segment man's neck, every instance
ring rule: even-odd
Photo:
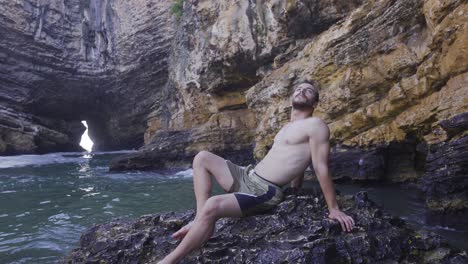
[[[314,110],[315,109],[313,109],[309,111],[305,111],[294,109],[292,109],[291,114],[290,121],[293,122],[297,120],[304,119],[311,117]]]

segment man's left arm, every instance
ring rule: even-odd
[[[336,199],[336,193],[329,172],[328,160],[330,151],[329,140],[329,130],[325,123],[323,128],[315,130],[309,137],[309,144],[311,152],[313,167],[326,201],[329,209],[329,218],[335,219],[339,221],[344,231],[351,231],[354,224],[354,220],[339,209]]]

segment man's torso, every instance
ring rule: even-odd
[[[311,131],[319,129],[323,129],[324,122],[318,118],[312,117],[291,122],[281,128],[275,137],[272,147],[264,158],[255,168],[256,173],[266,179],[281,186],[286,184],[298,176],[302,176],[307,167],[311,164],[311,154],[309,142]]]

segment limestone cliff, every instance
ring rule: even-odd
[[[324,119],[330,128],[333,146],[330,165],[334,179],[416,181],[428,195],[427,201],[430,208],[441,211],[467,211],[466,194],[466,124],[468,101],[468,34],[467,30],[468,8],[465,1],[410,0],[406,1],[258,1],[199,1],[185,2],[174,40],[170,69],[170,80],[166,95],[153,105],[154,111],[149,115],[145,139],[146,145],[139,154],[115,160],[111,168],[158,168],[182,160],[189,166],[190,159],[198,151],[205,149],[222,154],[226,151],[247,149],[253,143],[255,159],[261,159],[272,145],[273,135],[288,121],[290,108],[289,96],[294,85],[304,78],[317,80],[320,84],[320,103],[314,114]],[[183,145],[167,143],[168,134],[184,132],[189,139]],[[228,145],[225,135],[231,135]],[[166,154],[176,150],[178,155]]]
[[[186,1],[177,28],[169,67],[170,77],[165,96],[159,99],[153,106],[154,111],[149,115],[145,138],[146,146],[141,149],[140,154],[125,156],[114,160],[111,165],[111,170],[130,169],[151,169],[164,167],[170,165],[189,165],[194,155],[201,150],[209,150],[244,164],[254,160],[250,155],[255,144],[264,144],[254,137],[261,130],[257,118],[262,119],[261,108],[248,107],[246,94],[252,86],[268,76],[273,68],[291,59],[315,36],[324,31],[361,4],[361,1],[339,1],[330,5],[328,1],[301,1],[295,2],[271,1]],[[178,137],[182,132],[189,141]],[[175,140],[167,143],[169,135]]]
[[[184,1],[180,16],[169,12],[174,2],[158,0],[125,1],[121,0],[66,0],[14,1],[0,0],[0,154],[10,154],[77,149],[77,140],[83,128],[78,121],[87,120],[98,149],[137,147],[145,143],[138,154],[122,157],[114,161],[111,169],[148,169],[172,166],[190,166],[191,159],[199,150],[209,150],[243,163],[262,158],[271,146],[274,135],[289,118],[289,95],[294,85],[304,78],[316,79],[320,84],[320,103],[314,114],[324,119],[331,129],[332,151],[330,166],[334,179],[415,181],[427,192],[427,206],[437,212],[467,212],[467,152],[466,141],[468,97],[468,3],[460,0],[356,0],[348,1],[294,0],[288,1],[268,0]]]

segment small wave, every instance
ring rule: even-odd
[[[101,155],[123,154],[136,152],[136,150],[119,150],[121,151],[95,152],[60,152],[45,154],[37,155],[39,154],[33,154],[10,156],[4,156],[0,157],[0,169],[17,167],[32,166],[30,165],[38,166],[57,163],[73,163],[82,161],[85,159],[89,159],[96,155],[98,156]]]
[[[187,170],[176,172],[178,173],[175,173],[174,177],[178,177],[189,178],[193,177],[193,169],[187,169]]]
[[[50,200],[45,200],[47,201],[42,201],[38,204],[47,204],[51,202]]]
[[[69,220],[70,218],[71,217],[67,214],[64,213],[60,213],[49,217],[48,220],[52,222],[56,222],[64,220]]]
[[[18,191],[10,190],[6,190],[8,191],[4,191],[0,192],[2,194],[12,193],[16,193]]]
[[[19,214],[15,216],[16,218],[23,217],[30,214],[30,212],[25,212],[20,214]]]
[[[97,193],[91,193],[81,196],[84,197],[90,197],[100,194],[100,192],[95,192]]]
[[[83,191],[88,192],[92,191],[94,188],[95,187],[88,187],[84,188],[78,188]]]
[[[21,167],[33,165],[37,166],[50,164],[57,163],[70,163],[77,162],[81,159],[77,158],[65,157],[59,153],[50,153],[52,154],[34,155],[26,155],[10,156],[0,157],[0,168],[6,168]]]

